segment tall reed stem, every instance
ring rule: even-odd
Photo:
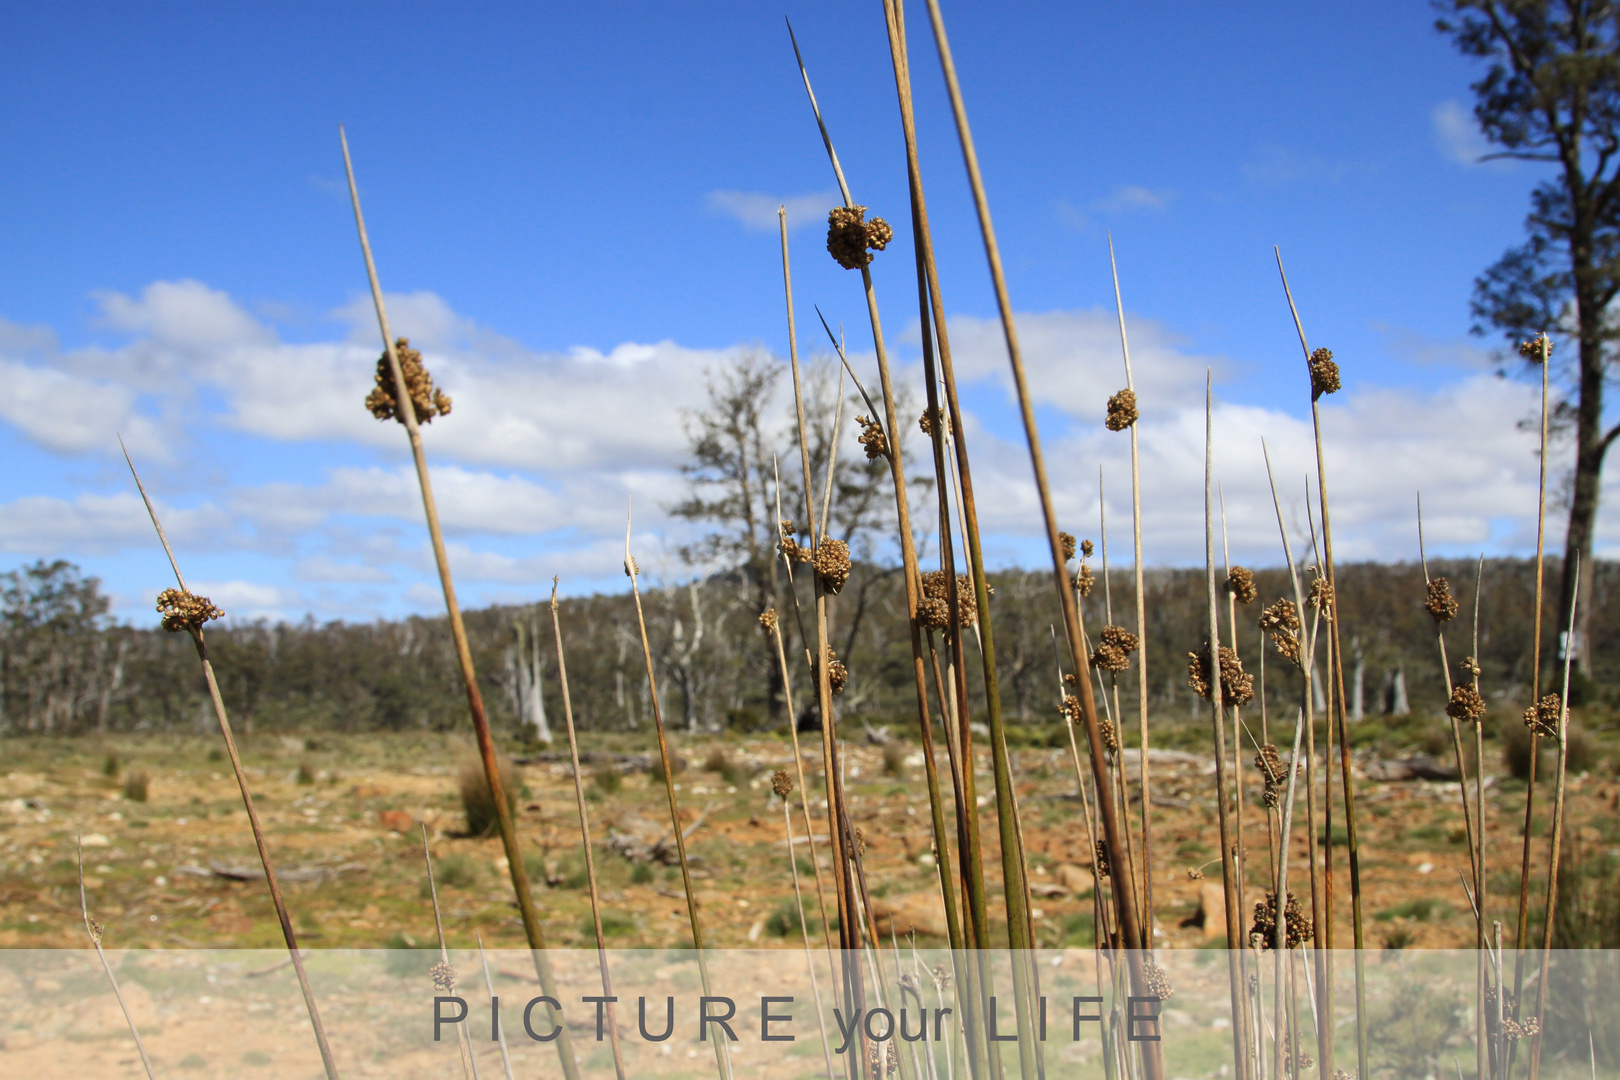
[[[1210,663],[1209,695],[1216,767],[1217,810],[1228,946],[1226,950],[1232,1020],[1234,1075],[1241,1080],[1248,1076],[1249,1053],[1246,1044],[1246,984],[1242,962],[1242,917],[1239,902],[1238,869],[1230,806],[1231,791],[1228,771],[1215,561],[1214,528],[1212,373],[1206,373],[1206,422],[1204,496],[1207,626]]]
[[[1366,1011],[1365,947],[1362,885],[1355,803],[1355,793],[1350,754],[1340,631],[1336,605],[1329,620],[1330,644],[1333,662],[1332,675],[1337,692],[1337,721],[1343,793],[1346,813],[1346,847],[1351,881],[1356,1005],[1358,1076],[1369,1077],[1368,1019]],[[1327,584],[1336,596],[1336,578],[1318,395],[1313,390],[1311,403]],[[1279,249],[1274,248],[1279,272],[1307,365],[1310,359],[1310,351],[1282,264]],[[1331,976],[1328,980],[1328,991],[1331,996]],[[1328,719],[1331,726],[1335,718],[1331,714]]]
[[[804,902],[794,850],[791,810],[787,796],[783,794],[784,829],[787,846],[787,855],[795,891],[796,911],[800,925],[805,958],[817,1014],[818,1028],[821,1038],[825,1066],[829,1080],[837,1076],[831,1058],[831,1049],[827,1038],[823,1007],[804,911]],[[802,766],[799,770],[801,792],[803,785]],[[776,639],[780,650],[780,636],[778,632]],[[825,905],[822,904],[822,914],[825,921]]]
[[[617,1080],[626,1080],[606,949],[601,913],[600,897],[592,844],[567,673],[564,643],[561,631],[557,593],[559,578],[554,576],[550,604],[558,661],[559,681],[564,707],[565,723],[569,746],[587,877],[603,996],[609,999],[606,1003],[606,1021]]]
[[[1533,623],[1532,706],[1540,700],[1541,654],[1546,501],[1547,451],[1549,428],[1549,368],[1551,341],[1544,333],[1534,344],[1541,368],[1541,397],[1538,463],[1537,542]],[[1532,828],[1538,767],[1539,736],[1532,732],[1522,841],[1520,889],[1516,926],[1513,1018],[1519,1020],[1523,987],[1524,957],[1527,943],[1532,850]]]
[[[1570,676],[1576,618],[1576,605],[1572,602],[1564,651],[1563,689],[1558,727],[1559,754],[1553,814],[1551,848],[1549,858],[1543,936],[1537,992],[1537,1015],[1545,1031],[1547,987],[1558,893],[1558,874],[1564,826],[1567,766]],[[1534,1037],[1531,1055],[1531,1080],[1538,1080],[1543,1034],[1538,1032]],[[1571,596],[1578,596],[1582,557],[1577,552]]]
[[[115,975],[102,947],[103,927],[92,918],[88,910],[84,876],[83,846],[82,831],[77,836],[77,854],[78,876],[82,920],[115,997],[119,1004],[149,1080],[155,1080],[155,1074],[134,1018],[120,988]]]
[[[666,793],[695,952],[704,994],[712,996],[712,989],[705,956],[704,940],[700,924],[674,782],[674,764],[669,751],[654,666],[638,584],[639,568],[630,551],[631,521],[627,512],[624,565],[624,571],[630,579],[644,659]],[[725,1040],[716,1036],[713,1047],[717,1067],[721,1080],[730,1080],[731,1074],[728,1048]]]
[[[290,959],[300,986],[322,1061],[329,1080],[337,1080],[338,1071],[304,966],[301,954],[268,848],[268,844],[249,789],[240,757],[200,624],[187,624],[186,628],[199,658],[213,707],[240,792]],[[127,450],[120,437],[120,445],[140,494],[182,593],[189,593],[169,542]]]
[[[434,558],[443,593],[458,662],[486,780],[490,788],[509,873],[540,985],[547,995],[555,998],[555,987],[549,961],[544,957],[545,937],[524,866],[514,822],[501,777],[498,760],[473,663],[468,637],[457,600],[419,427],[397,352],[363,217],[346,136],[340,126],[340,140],[357,231],[394,388],[397,415],[406,430],[415,467]],[[579,1073],[566,1025],[562,1025],[556,1047],[566,1080],[578,1080]]]
[[[1131,464],[1133,544],[1137,654],[1139,736],[1141,749],[1141,825],[1143,840],[1143,919],[1149,938],[1144,946],[1153,948],[1154,909],[1150,765],[1148,715],[1147,633],[1145,627],[1145,591],[1142,526],[1140,467],[1137,422],[1129,424]],[[1115,295],[1127,389],[1134,393],[1134,383],[1116,261],[1110,233],[1108,238],[1111,272]],[[1238,837],[1241,844],[1241,823]]]
[[[420,829],[426,873],[430,890],[430,896],[441,963],[431,972],[435,987],[447,994],[455,990],[455,972],[449,961],[446,941],[438,899],[426,824],[421,822]],[[461,1056],[464,1077],[470,1075],[473,1080],[478,1080],[478,1071],[472,1045],[465,1027],[457,1024],[458,1050]]]
[[[1089,741],[1102,821],[1111,852],[1126,850],[1106,768],[1088,659],[1083,651],[1077,607],[1069,590],[1068,576],[1007,285],[974,144],[938,0],[926,1],[987,257],[1053,563],[1054,581],[1060,598]],[[1119,875],[1114,887],[1122,940],[1128,950],[1132,990],[1139,997],[1147,994],[1143,952],[1147,939],[1138,919],[1137,905],[1129,875]],[[1017,849],[1016,825],[1002,821],[1004,870],[1010,927],[1019,922],[1025,927],[1013,947],[1026,947],[1030,939],[1022,851]],[[998,707],[991,712],[992,748],[996,760],[998,795],[1005,789],[1003,816],[1011,803],[1011,780]],[[1159,1080],[1164,1064],[1158,1043],[1143,1046],[1143,1067],[1146,1080]],[[993,673],[993,651],[989,632],[983,634],[987,674]],[[995,701],[994,687],[987,678],[987,697]],[[1022,994],[1029,992],[1021,979],[1016,986]],[[981,601],[981,610],[988,613],[988,604]]]

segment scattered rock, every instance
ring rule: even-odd
[[[941,895],[935,889],[872,900],[872,915],[878,934],[886,938],[891,933],[901,936],[914,932],[921,936],[945,937],[947,933],[946,913]]]
[[[1197,911],[1179,924],[1184,928],[1200,928],[1206,940],[1220,938],[1226,935],[1226,915],[1224,887],[1220,882],[1205,881],[1199,888],[1199,902]]]
[[[1065,863],[1058,866],[1054,872],[1057,884],[1072,894],[1078,896],[1094,888],[1094,878],[1090,871],[1072,863]]]
[[[394,809],[382,811],[379,815],[379,820],[382,825],[389,830],[396,833],[405,833],[412,830],[415,823],[412,815],[405,811]]]

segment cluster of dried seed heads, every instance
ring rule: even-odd
[[[1105,878],[1110,877],[1111,871],[1109,856],[1109,847],[1106,839],[1098,839],[1095,844],[1096,871],[1099,878]]]
[[[430,973],[434,986],[442,992],[448,994],[456,987],[456,972],[453,966],[442,960],[431,967]]]
[[[1130,389],[1123,389],[1108,399],[1105,426],[1112,431],[1120,431],[1135,424],[1139,417],[1135,393]]]
[[[1519,350],[1521,356],[1534,363],[1545,363],[1549,357],[1553,347],[1550,339],[1544,335],[1520,343]]]
[[[1082,598],[1089,597],[1095,585],[1096,581],[1090,570],[1089,566],[1083,562],[1076,575],[1074,583],[1076,589]]]
[[[851,564],[847,543],[833,538],[826,538],[813,549],[810,559],[811,565],[826,591],[836,596],[850,578]]]
[[[1268,637],[1280,653],[1297,666],[1302,666],[1299,633],[1302,626],[1299,612],[1295,604],[1284,597],[1262,611],[1257,625]]]
[[[627,555],[624,562],[624,571],[627,577],[633,578],[639,574],[639,566],[633,556]]]
[[[919,619],[923,625],[933,629],[947,629],[950,625],[949,592],[949,578],[944,570],[923,573],[921,580],[922,594],[918,610]],[[958,608],[961,624],[965,627],[973,627],[977,621],[977,603],[971,580],[968,575],[956,575]]]
[[[1234,649],[1222,646],[1219,651],[1221,696],[1224,705],[1241,706],[1254,697],[1253,677],[1243,671],[1240,658]],[[1189,686],[1203,698],[1211,701],[1213,693],[1213,674],[1210,649],[1207,641],[1200,651],[1187,653]]]
[[[1562,701],[1557,692],[1546,695],[1524,713],[1524,723],[1535,736],[1551,738],[1556,737],[1562,716]]]
[[[792,520],[779,520],[779,538],[778,549],[789,562],[805,563],[810,561],[811,555],[809,549],[799,545],[795,537],[795,532]]]
[[[1305,916],[1298,900],[1293,893],[1289,891],[1284,908],[1285,936],[1285,948],[1292,949],[1314,937],[1314,930]],[[1275,891],[1267,891],[1265,901],[1256,902],[1251,936],[1258,935],[1262,940],[1262,949],[1275,948],[1277,903]]]
[[[1080,724],[1083,718],[1081,704],[1078,698],[1073,695],[1065,693],[1062,700],[1061,710],[1065,720],[1072,724]]]
[[[1284,1064],[1289,1076],[1297,1076],[1301,1070],[1313,1068],[1315,1064],[1315,1058],[1302,1048],[1296,1052],[1293,1046],[1294,1029],[1285,1030],[1285,1043]]]
[[[1461,722],[1478,723],[1483,719],[1486,713],[1486,704],[1478,691],[1470,684],[1458,684],[1454,689],[1445,709],[1447,715]]]
[[[1122,627],[1111,624],[1104,627],[1100,634],[1100,643],[1090,658],[1091,665],[1106,671],[1121,672],[1128,668],[1130,654],[1139,649],[1139,642],[1136,636]]]
[[[1058,535],[1065,563],[1071,561],[1075,556],[1077,545],[1076,538],[1071,534],[1060,531]]]
[[[1204,879],[1205,875],[1203,869],[1199,867],[1194,867],[1186,869],[1186,874],[1189,880],[1195,881]]]
[[[786,771],[778,770],[773,773],[771,780],[773,792],[780,798],[785,799],[793,789],[793,784]]]
[[[1110,717],[1104,716],[1099,718],[1099,738],[1105,749],[1112,754],[1117,754],[1120,747],[1116,726]]]
[[[1263,801],[1268,808],[1276,808],[1281,802],[1286,791],[1287,775],[1287,767],[1281,757],[1275,744],[1267,743],[1261,747],[1255,758],[1255,767],[1261,774],[1264,786]],[[1299,770],[1302,766],[1295,766]]]
[[[164,630],[172,632],[200,630],[206,622],[223,618],[225,613],[213,605],[209,599],[180,589],[167,588],[156,597],[156,610],[162,614],[161,626]]]
[[[825,652],[828,660],[828,677],[832,693],[835,697],[843,692],[848,678],[848,671],[846,666],[837,659],[836,651],[828,647]],[[817,675],[819,680],[819,671]]]
[[[1472,656],[1467,656],[1459,664],[1459,668],[1463,677],[1469,679],[1476,679],[1482,675],[1483,671],[1477,659]]]
[[[951,435],[951,428],[949,415],[943,407],[937,406],[932,409],[925,408],[919,419],[919,426],[922,432],[932,437],[935,430],[935,419],[937,416],[942,423],[943,434],[947,437]]]
[[[448,415],[451,411],[452,400],[434,386],[432,378],[423,365],[420,352],[408,347],[408,339],[398,338],[395,345],[395,352],[414,410],[416,423],[430,423],[435,416]],[[367,408],[378,420],[395,419],[404,424],[403,414],[399,410],[394,380],[386,350],[377,363],[374,388],[364,401]]]
[[[768,608],[758,616],[758,620],[761,627],[768,634],[774,631],[778,624],[778,615],[774,608]]]
[[[1339,368],[1333,360],[1333,353],[1325,348],[1319,348],[1310,355],[1309,364],[1313,401],[1324,394],[1331,394],[1338,391],[1341,387]]]
[[[1253,572],[1240,565],[1233,565],[1228,572],[1227,583],[1228,591],[1234,596],[1238,603],[1247,604],[1254,602],[1259,595]]]
[[[1334,589],[1318,566],[1312,565],[1309,569],[1312,579],[1307,601],[1316,611],[1331,619],[1334,602]]]
[[[873,460],[887,456],[888,450],[885,434],[878,420],[863,415],[856,418],[857,423],[861,426],[862,432],[858,439],[859,444],[863,447],[867,460]]]
[[[1174,989],[1166,973],[1150,958],[1145,958],[1144,963],[1144,981],[1148,993],[1162,1001],[1167,1000],[1173,996]]]
[[[1454,619],[1460,611],[1460,605],[1451,593],[1448,581],[1443,577],[1436,577],[1428,583],[1424,606],[1436,624],[1443,623]]]
[[[860,269],[869,265],[873,259],[872,251],[882,251],[893,237],[893,230],[882,218],[875,218],[868,222],[863,219],[866,207],[857,205],[848,207],[834,207],[829,213],[828,220],[827,249],[838,264],[847,269]]]
[[[1094,543],[1089,539],[1085,539],[1081,541],[1080,547],[1081,553],[1084,558],[1089,558],[1093,555],[1094,549]]]

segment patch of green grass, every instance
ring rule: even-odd
[[[476,884],[481,876],[479,864],[467,854],[458,852],[447,856],[439,860],[435,868],[435,877],[439,887],[470,889]]]
[[[267,1066],[273,1063],[270,1055],[260,1050],[252,1050],[245,1053],[242,1058],[243,1064],[249,1066]]]
[[[1409,918],[1421,922],[1426,922],[1435,917],[1443,918],[1451,914],[1453,910],[1445,901],[1431,897],[1418,897],[1380,911],[1375,917],[1383,922],[1397,918]]]
[[[629,879],[632,884],[642,885],[651,883],[654,879],[654,875],[650,866],[644,863],[637,863],[632,870]]]

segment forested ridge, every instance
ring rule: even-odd
[[[39,563],[3,575],[4,622],[0,632],[0,730],[11,732],[177,731],[214,723],[190,640],[183,634],[111,621],[99,583],[65,562]],[[465,722],[465,702],[445,617],[414,616],[394,621],[269,623],[229,620],[209,626],[205,636],[228,708],[246,730],[381,730],[453,728]],[[649,636],[665,721],[682,730],[781,726],[786,714],[773,658],[758,622],[757,582],[735,572],[643,590]],[[1433,624],[1423,608],[1423,576],[1417,564],[1342,565],[1337,572],[1349,700],[1365,715],[1439,711],[1445,702]],[[851,725],[914,725],[915,708],[902,583],[898,570],[856,563],[850,584],[832,603],[832,642],[851,673],[839,709]],[[582,729],[633,730],[651,723],[650,698],[633,605],[627,593],[562,599],[559,608],[576,720]],[[465,622],[490,715],[510,735],[544,736],[563,716],[550,609],[545,602],[468,611]],[[1056,680],[1051,626],[1060,625],[1047,572],[993,572],[992,622],[1005,707],[1012,722],[1029,728],[1056,725]],[[1153,715],[1166,725],[1197,718],[1196,700],[1187,686],[1187,654],[1205,643],[1205,580],[1201,569],[1156,569],[1146,573],[1147,658]],[[1528,559],[1487,560],[1479,609],[1481,682],[1494,714],[1525,704],[1529,693],[1534,567]],[[1607,701],[1620,681],[1620,621],[1614,618],[1620,563],[1595,566],[1592,680],[1579,686],[1576,701]],[[1285,569],[1256,570],[1260,602],[1238,607],[1238,645],[1250,674],[1260,673],[1259,609],[1289,592]],[[1463,613],[1446,629],[1453,663],[1469,653],[1475,564],[1435,559],[1430,572],[1448,577]],[[805,721],[811,696],[800,628],[785,579],[774,597],[794,671],[794,704]],[[1285,710],[1298,699],[1298,676],[1266,645],[1267,699]],[[1108,583],[1116,624],[1134,625],[1131,574],[1114,569]],[[1559,640],[1550,588],[1543,617],[1543,681],[1553,677]],[[1106,622],[1106,593],[1099,583],[1085,602],[1085,622],[1093,634]],[[1121,700],[1134,712],[1136,677],[1121,678]],[[797,584],[808,624],[810,597],[802,574]],[[1229,633],[1223,590],[1221,634]]]

